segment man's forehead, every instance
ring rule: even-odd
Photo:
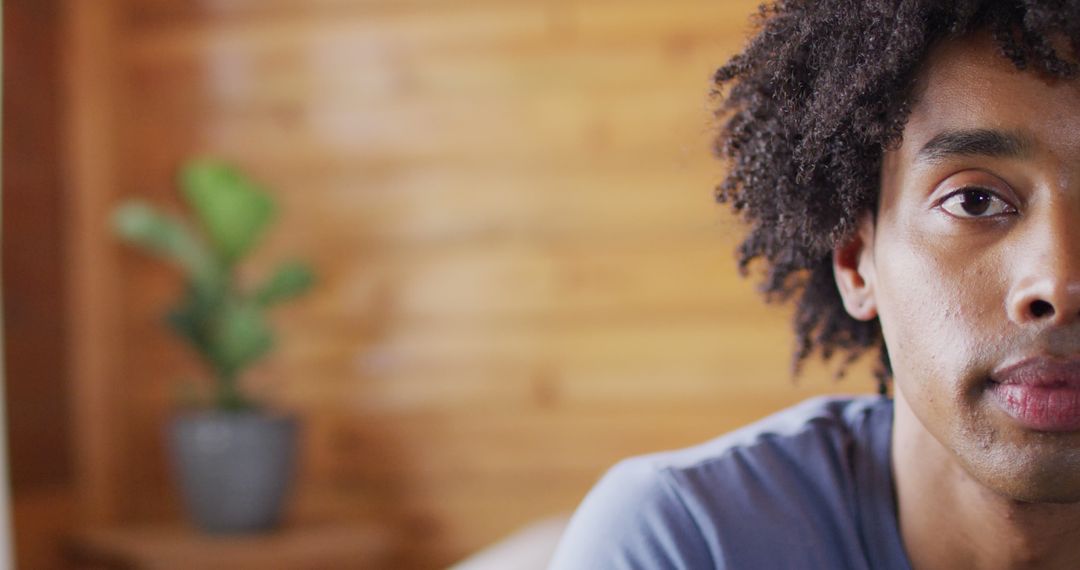
[[[1016,156],[1050,144],[1080,152],[1080,81],[1072,79],[1056,79],[1018,68],[1002,54],[988,34],[974,34],[944,42],[931,51],[918,77],[912,100],[911,112],[904,131],[902,143],[911,159],[931,157],[943,151],[981,148],[991,154]]]
[[[929,52],[916,77],[916,84],[913,94],[910,120],[916,121],[923,120],[939,123],[945,121],[962,120],[966,114],[978,112],[987,102],[983,95],[1001,86],[1002,78],[1024,75],[1032,75],[1016,68],[1013,63],[1000,54],[999,48],[987,34],[974,34],[944,41]]]

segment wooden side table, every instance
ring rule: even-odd
[[[211,536],[185,526],[116,528],[84,530],[71,536],[66,548],[69,559],[80,569],[197,570],[264,570],[268,569],[297,570],[379,569],[392,567],[393,543],[390,532],[375,526],[351,523],[288,526],[267,535]]]

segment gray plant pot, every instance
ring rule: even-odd
[[[207,411],[181,415],[173,418],[169,427],[169,438],[174,471],[189,513],[198,527],[211,534],[255,533],[273,529],[279,522],[284,500],[292,479],[298,426],[296,418],[253,412],[229,412]]]

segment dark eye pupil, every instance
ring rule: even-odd
[[[979,190],[968,190],[963,193],[963,201],[960,205],[967,214],[975,216],[985,213],[989,208],[991,201],[991,196],[986,192]]]

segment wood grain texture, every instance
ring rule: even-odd
[[[63,2],[63,64],[65,115],[64,137],[66,216],[65,264],[69,268],[67,289],[71,336],[69,360],[72,373],[71,389],[75,472],[81,518],[92,524],[105,524],[117,520],[123,511],[122,472],[126,448],[122,431],[123,387],[116,379],[124,345],[116,325],[122,306],[118,294],[123,277],[119,273],[106,221],[118,178],[114,162],[117,129],[113,111],[121,103],[119,76],[113,62],[118,39],[114,1],[88,3],[75,0]]]
[[[69,311],[66,305],[63,253],[65,249],[64,198],[60,163],[62,96],[60,92],[60,2],[55,0],[10,0],[4,4],[3,167],[3,221],[4,393],[11,510],[15,567],[47,570],[64,567],[60,549],[62,535],[72,526],[75,473],[72,454],[73,432],[67,351]]]
[[[57,214],[63,211],[60,173],[56,167],[60,143],[59,48],[59,7],[56,1],[18,0],[6,3],[7,32],[4,37],[4,66],[3,193],[3,246],[6,414],[12,493],[33,492],[35,488],[60,486],[71,481],[70,440],[64,339],[67,333],[62,260],[64,227]]]
[[[117,5],[117,73],[111,85],[118,139],[109,189],[98,181],[89,200],[103,207],[117,195],[139,195],[173,204],[171,181],[176,165],[190,153],[212,153],[235,161],[275,191],[283,206],[280,226],[244,274],[253,279],[280,256],[303,255],[315,263],[321,280],[313,295],[277,314],[282,348],[247,379],[248,386],[270,402],[305,417],[303,460],[290,520],[378,520],[405,542],[412,567],[442,567],[532,520],[572,509],[604,469],[627,455],[693,444],[811,395],[837,390],[825,367],[812,367],[797,385],[787,374],[791,343],[786,311],[764,307],[733,265],[738,226],[711,201],[723,165],[710,158],[710,74],[743,42],[756,1],[676,0],[353,1],[245,0],[194,3],[177,0],[127,0]],[[98,448],[120,468],[106,486],[125,488],[124,523],[178,518],[159,438],[177,377],[200,374],[198,363],[160,328],[159,315],[177,292],[176,276],[108,241],[94,244],[114,257],[123,303],[110,306],[122,340],[97,347],[117,363],[109,388],[123,395],[108,413],[124,456]],[[842,389],[868,392],[873,384],[861,368]]]

